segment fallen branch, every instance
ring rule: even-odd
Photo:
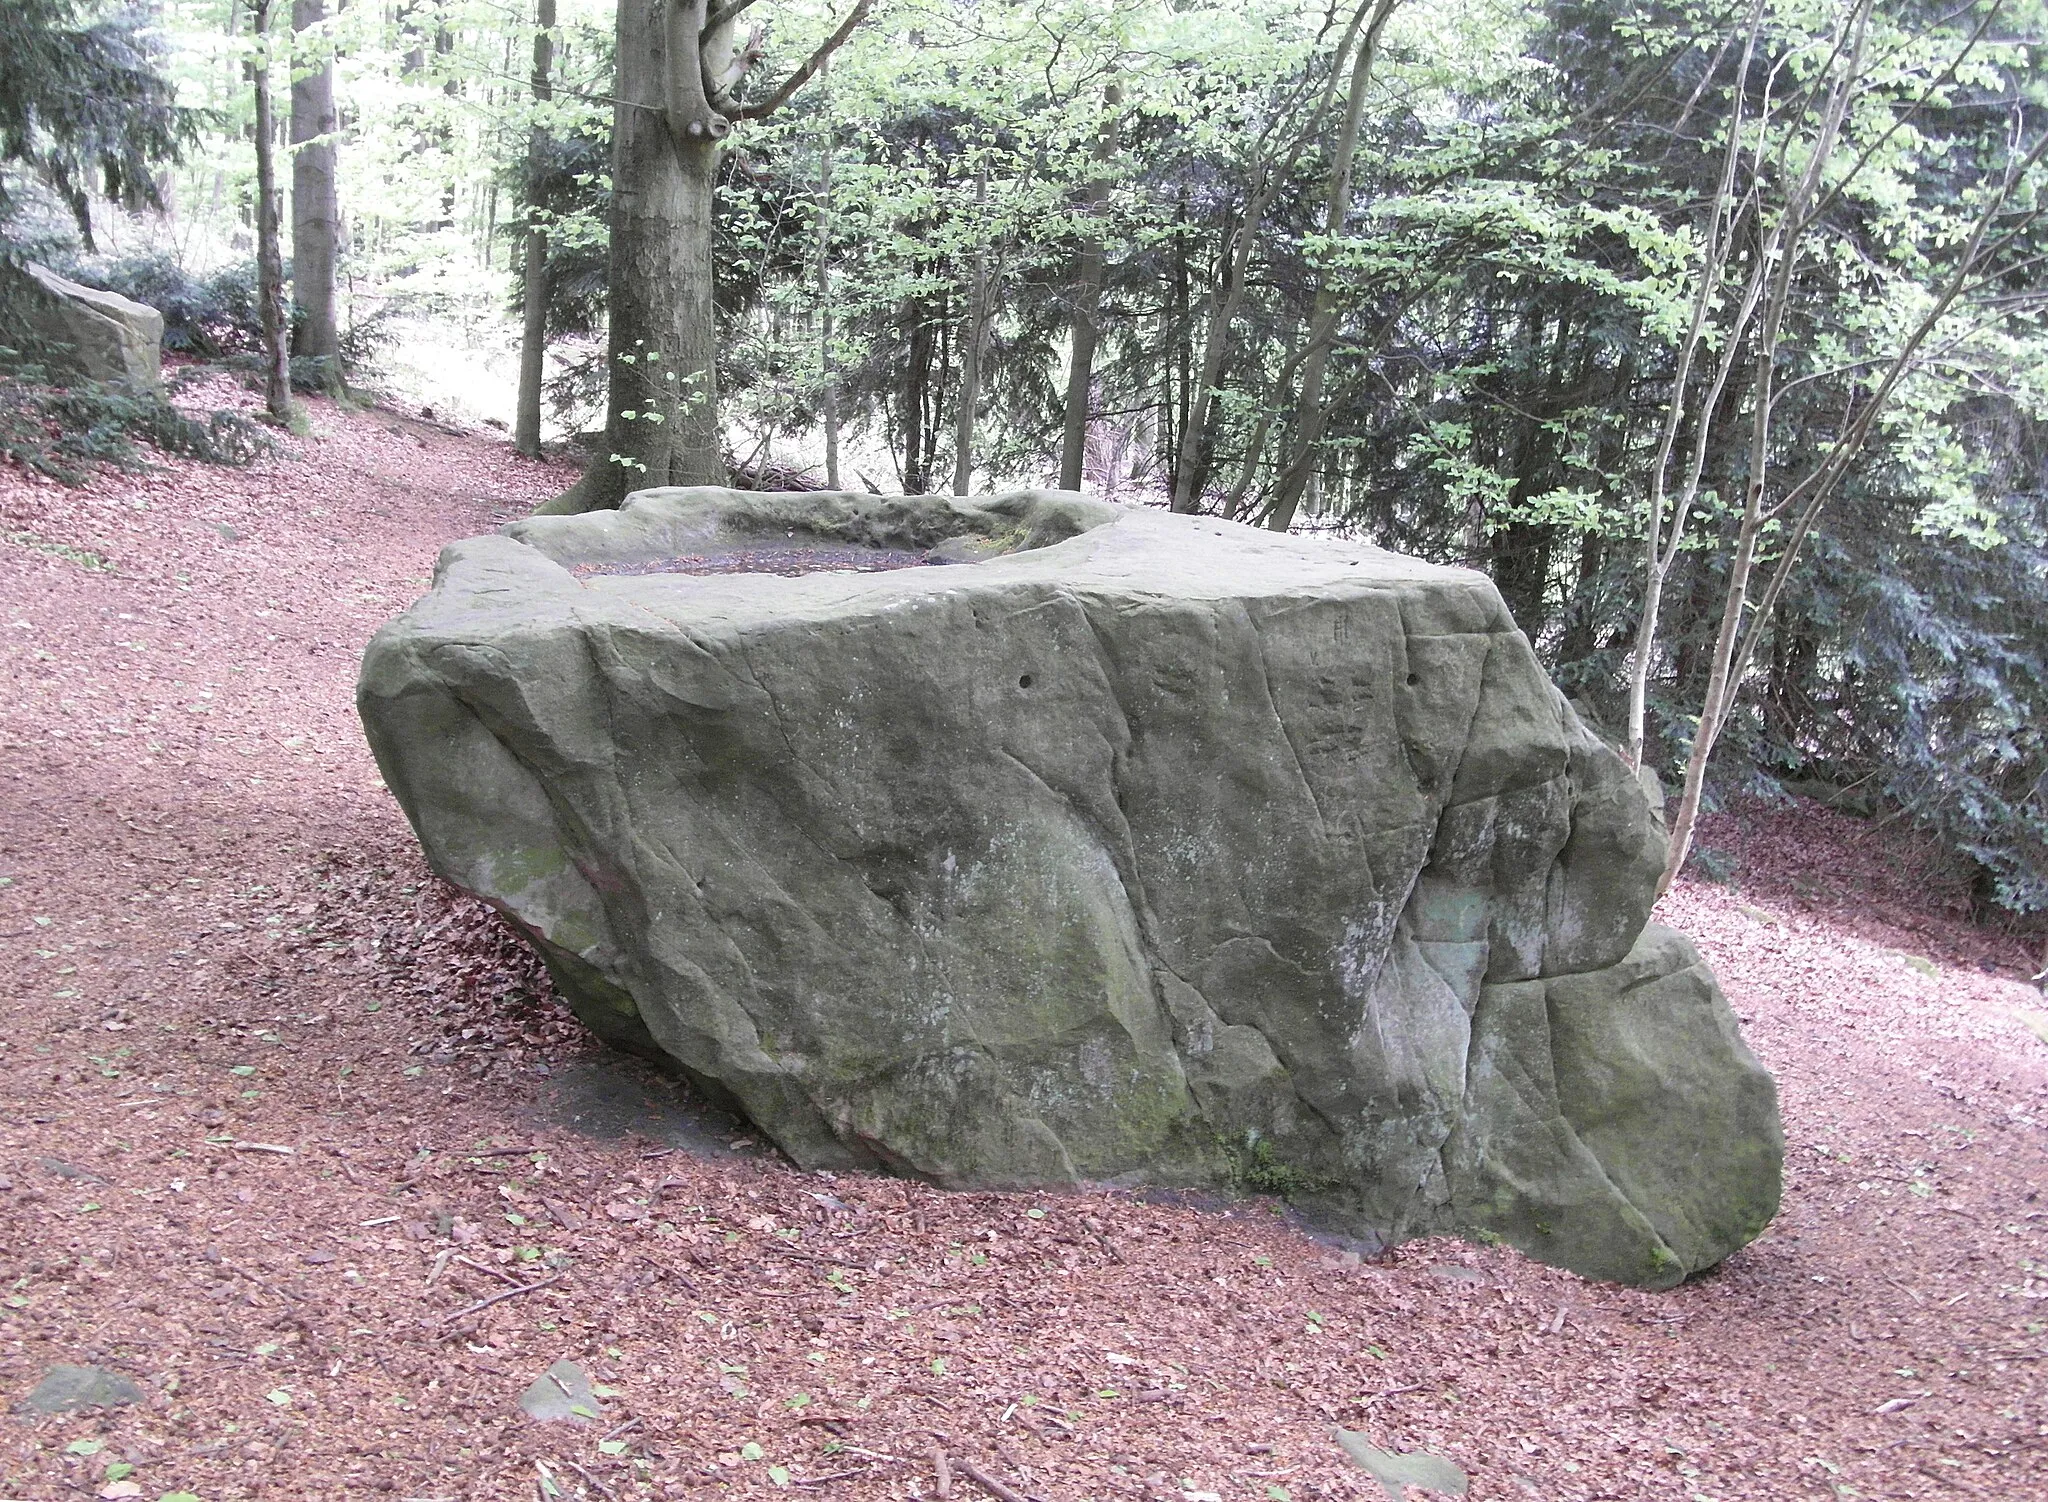
[[[607,1497],[616,1499],[617,1494],[612,1488],[574,1460],[564,1460],[566,1464]]]
[[[257,1152],[281,1155],[295,1155],[296,1149],[290,1146],[238,1141],[230,1144],[232,1152]]]
[[[560,1281],[562,1273],[537,1283],[520,1285],[483,1299],[443,1318],[440,1323],[444,1325],[451,1324],[505,1300],[544,1289]]]
[[[934,1446],[932,1452],[935,1474],[935,1496],[943,1502],[952,1497],[952,1477],[950,1463],[942,1447]]]
[[[518,1287],[527,1286],[517,1278],[501,1269],[479,1263],[467,1257],[457,1254],[453,1260],[473,1269],[494,1277]]]
[[[1005,1484],[988,1475],[971,1461],[963,1457],[960,1461],[958,1468],[962,1474],[1000,1502],[1028,1502],[1025,1497]]]

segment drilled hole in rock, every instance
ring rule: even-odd
[[[1034,677],[1029,672],[1021,675],[1018,681],[1020,689],[1027,689],[1031,688],[1034,682]]]
[[[1415,686],[1419,684],[1420,678],[1418,674],[1413,673],[1409,673],[1406,678],[1406,682],[1408,686]]]

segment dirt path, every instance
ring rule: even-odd
[[[0,1306],[0,1400],[15,1410],[54,1364],[97,1364],[134,1382],[138,1401],[100,1412],[0,1417],[0,1492],[9,1497],[671,1497],[798,1492],[859,1498],[939,1496],[932,1450],[948,1453],[954,1497],[980,1494],[961,1463],[1046,1502],[1125,1496],[1183,1501],[1378,1496],[1328,1441],[1332,1422],[1456,1459],[1480,1499],[2048,1496],[2048,1205],[2043,1190],[2048,1051],[2015,1010],[2039,1004],[1998,946],[1919,906],[1915,885],[1849,823],[1813,814],[1708,836],[1740,856],[1745,890],[1681,887],[1669,915],[1700,938],[1783,1088],[1791,1147],[1785,1215],[1719,1273],[1661,1297],[1584,1283],[1499,1250],[1430,1242],[1363,1266],[1297,1233],[1266,1203],[1207,1213],[1108,1196],[947,1195],[898,1182],[798,1174],[679,1106],[665,1085],[602,1061],[542,990],[523,952],[429,880],[356,732],[352,674],[367,634],[422,588],[439,541],[488,528],[560,482],[493,445],[384,416],[320,410],[317,439],[247,475],[189,466],[66,492],[0,470]],[[516,1411],[518,1395],[560,1357],[591,1375],[596,1423],[536,1423]]]

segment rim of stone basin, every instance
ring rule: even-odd
[[[741,575],[795,577],[822,573],[869,574],[937,564],[974,564],[1054,546],[1114,522],[1124,509],[1067,492],[1031,490],[967,499],[939,496],[886,497],[850,492],[749,492],[711,487],[669,487],[634,493],[618,511],[526,519],[506,526],[502,533],[537,550],[580,580]]]
[[[740,544],[704,549],[686,556],[653,559],[643,562],[594,562],[572,565],[569,571],[578,578],[634,576],[768,574],[791,578],[821,572],[876,573],[952,562],[931,552],[787,542],[781,545]]]

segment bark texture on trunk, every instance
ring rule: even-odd
[[[522,302],[523,324],[513,443],[517,452],[529,458],[539,457],[541,442],[541,404],[547,336],[547,280],[549,245],[547,231],[529,204],[528,225],[524,236]],[[553,26],[556,22],[556,0],[537,0],[536,29],[533,45],[531,87],[533,100],[540,105],[552,99]],[[544,166],[547,137],[545,128],[536,122],[531,131],[528,145],[529,191]]]
[[[724,484],[727,478],[716,417],[716,340],[712,261],[713,196],[726,120],[711,107],[702,87],[700,37],[705,11],[703,0],[670,6],[662,0],[621,0],[617,10],[612,219],[608,260],[608,366],[610,377],[604,442],[582,480],[554,505],[574,511],[616,507],[631,491],[673,484]]]
[[[735,120],[767,118],[813,77],[866,16],[873,0],[859,0],[831,36],[761,102],[741,105],[734,95],[759,53],[758,37],[736,42],[733,23],[745,6],[727,0],[712,11],[703,0],[618,0],[613,148],[613,210],[609,251],[609,391],[603,448],[578,484],[539,510],[556,514],[616,506],[633,490],[662,485],[723,484],[727,476],[717,407],[713,240],[715,191],[723,142]]]
[[[332,55],[326,37],[309,38],[321,55],[317,65],[302,71],[295,66],[290,93],[290,138],[292,145],[292,289],[301,315],[292,333],[292,353],[324,362],[323,378],[331,390],[341,388],[338,306],[338,261],[343,235],[339,206],[335,138],[338,131]],[[326,18],[326,0],[292,0],[292,26],[296,38],[317,32]]]

